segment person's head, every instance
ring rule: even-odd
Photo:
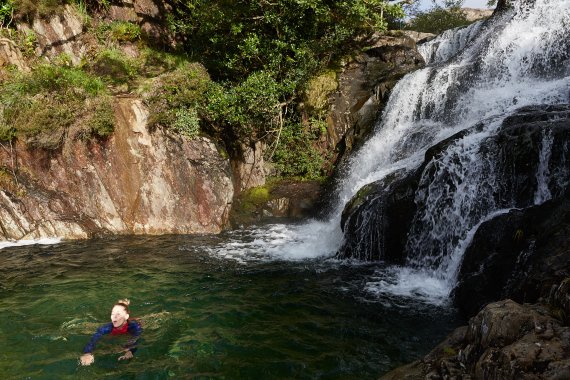
[[[119,327],[125,324],[129,317],[129,311],[128,307],[131,302],[127,299],[121,299],[116,302],[113,307],[111,313],[111,320],[114,327]]]

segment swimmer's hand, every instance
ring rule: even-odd
[[[88,366],[92,364],[94,361],[94,355],[91,353],[86,353],[80,357],[80,364],[84,366]]]
[[[127,350],[124,355],[120,356],[118,359],[118,360],[122,360],[131,359],[133,357],[133,353],[129,350]]]

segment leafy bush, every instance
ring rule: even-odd
[[[225,86],[213,84],[207,94],[208,100],[208,115],[212,122],[231,128],[234,135],[240,138],[248,137],[255,139],[263,136],[276,127],[277,122],[281,108],[280,99],[283,95],[283,88],[268,72],[261,71],[250,74],[244,82],[234,85],[229,84]]]
[[[177,131],[190,137],[195,136],[198,131],[199,117],[198,110],[204,109],[205,105],[206,93],[210,85],[210,78],[204,67],[200,64],[187,62],[171,72],[164,74],[157,78],[145,101],[149,109],[150,115],[148,123],[151,128],[159,125],[166,127],[172,127]]]
[[[102,81],[76,68],[62,67],[44,64],[37,67],[30,73],[26,74],[17,73],[9,80],[0,85],[0,100],[2,116],[0,120],[0,139],[9,140],[20,137],[30,145],[48,149],[55,149],[59,147],[73,125],[77,130],[69,137],[97,135],[102,136],[108,135],[112,129],[112,109],[110,100],[104,100],[108,95]]]
[[[175,118],[174,122],[172,126],[177,132],[189,138],[192,138],[198,135],[200,130],[199,123],[200,120],[197,113],[196,109],[192,108],[180,108],[175,111]]]
[[[0,2],[0,28],[3,27],[9,27],[12,22],[14,15],[14,5],[13,0],[3,0],[1,1]]]
[[[98,25],[96,30],[96,34],[99,40],[104,43],[110,40],[116,42],[133,42],[140,39],[141,35],[141,29],[139,25],[126,21],[113,21],[109,23],[102,22]]]
[[[400,5],[390,5],[384,0],[354,0],[350,1],[300,0],[257,1],[251,0],[232,1],[228,0],[173,0],[175,13],[170,18],[171,29],[184,41],[186,50],[192,55],[203,59],[214,78],[240,82],[253,73],[259,71],[271,72],[278,82],[293,81],[294,87],[329,61],[333,55],[342,54],[353,47],[354,37],[384,29],[386,25],[383,15],[394,14],[403,14]]]
[[[314,144],[318,139],[321,133],[320,125],[316,128],[306,127],[299,123],[289,123],[284,128],[281,135],[281,142],[274,151],[273,162],[280,176],[287,177],[296,177],[306,179],[318,179],[322,177],[321,169],[326,161],[319,151],[315,149]]]
[[[460,7],[455,7],[446,8],[437,6],[426,12],[420,13],[417,16],[411,20],[407,27],[409,29],[421,32],[439,34],[446,30],[468,25],[470,24]]]

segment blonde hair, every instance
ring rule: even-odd
[[[120,299],[112,306],[122,306],[129,315],[129,308],[130,300],[128,299]]]

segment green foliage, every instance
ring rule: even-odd
[[[436,6],[425,12],[420,13],[409,22],[408,29],[415,30],[415,31],[439,34],[446,30],[467,25],[470,24],[465,15],[459,6],[449,3],[453,6],[447,8],[439,6]]]
[[[299,123],[289,123],[285,125],[281,134],[281,142],[277,147],[273,157],[273,161],[277,170],[282,177],[296,177],[306,179],[318,179],[322,177],[321,170],[325,160],[319,151],[315,148],[315,144],[322,132],[321,125],[306,127]]]
[[[172,71],[183,65],[187,64],[188,60],[187,56],[179,54],[174,54],[146,47],[146,48],[141,49],[140,59],[140,70],[141,74],[150,77],[155,77],[166,72]]]
[[[128,57],[119,49],[105,49],[98,53],[92,63],[88,65],[88,68],[91,73],[104,79],[106,82],[114,85],[127,83],[137,75],[139,66],[137,61]]]
[[[108,43],[108,41],[121,42],[133,42],[139,40],[141,36],[141,29],[139,25],[126,21],[113,21],[109,23],[101,22],[96,29],[96,35],[101,42]]]
[[[114,125],[115,119],[112,105],[113,97],[107,94],[103,94],[91,99],[87,103],[87,110],[84,123],[88,130],[85,137],[89,137],[91,135],[102,137],[108,137],[114,130]]]
[[[2,116],[0,120],[0,139],[9,140],[20,137],[30,145],[48,149],[55,149],[59,147],[66,136],[89,136],[93,134],[101,136],[108,135],[112,129],[112,107],[104,85],[102,81],[76,68],[64,67],[44,64],[37,67],[29,74],[18,73],[0,85],[0,100]],[[73,134],[68,133],[73,128]]]
[[[210,85],[210,79],[204,67],[197,63],[191,63],[187,62],[171,72],[161,75],[155,82],[145,101],[149,109],[150,114],[148,123],[151,128],[160,125],[166,127],[172,127],[177,131],[189,137],[193,137],[199,133],[199,117],[198,110],[204,109],[205,105],[206,93]]]
[[[275,126],[281,109],[280,102],[284,89],[269,73],[262,71],[252,73],[244,82],[233,86],[229,84],[225,86],[213,84],[208,91],[208,116],[212,122],[232,128],[233,134],[239,138],[251,137],[261,137]]]
[[[259,205],[269,200],[270,193],[268,188],[264,186],[259,186],[261,187],[256,187],[248,190],[245,195],[244,198],[248,201],[254,204]]]
[[[294,87],[329,61],[332,55],[340,54],[350,48],[355,37],[375,31],[385,29],[386,25],[382,15],[401,13],[401,7],[390,5],[384,0],[349,0],[331,2],[323,0],[292,0],[264,1],[242,0],[238,1],[224,0],[174,0],[176,13],[170,19],[171,29],[184,39],[186,48],[193,56],[203,58],[214,78],[240,82],[256,71],[271,72],[279,82],[292,82]]]
[[[14,13],[14,5],[13,0],[0,0],[0,27],[9,27],[13,19]]]
[[[174,122],[172,126],[178,133],[189,138],[194,138],[199,134],[200,130],[199,123],[201,121],[195,108],[180,108],[175,111],[175,118]]]
[[[328,105],[328,99],[331,93],[337,89],[338,85],[336,72],[332,70],[328,70],[323,73],[310,79],[307,84],[304,93],[306,106],[313,112],[320,113],[324,112]]]

